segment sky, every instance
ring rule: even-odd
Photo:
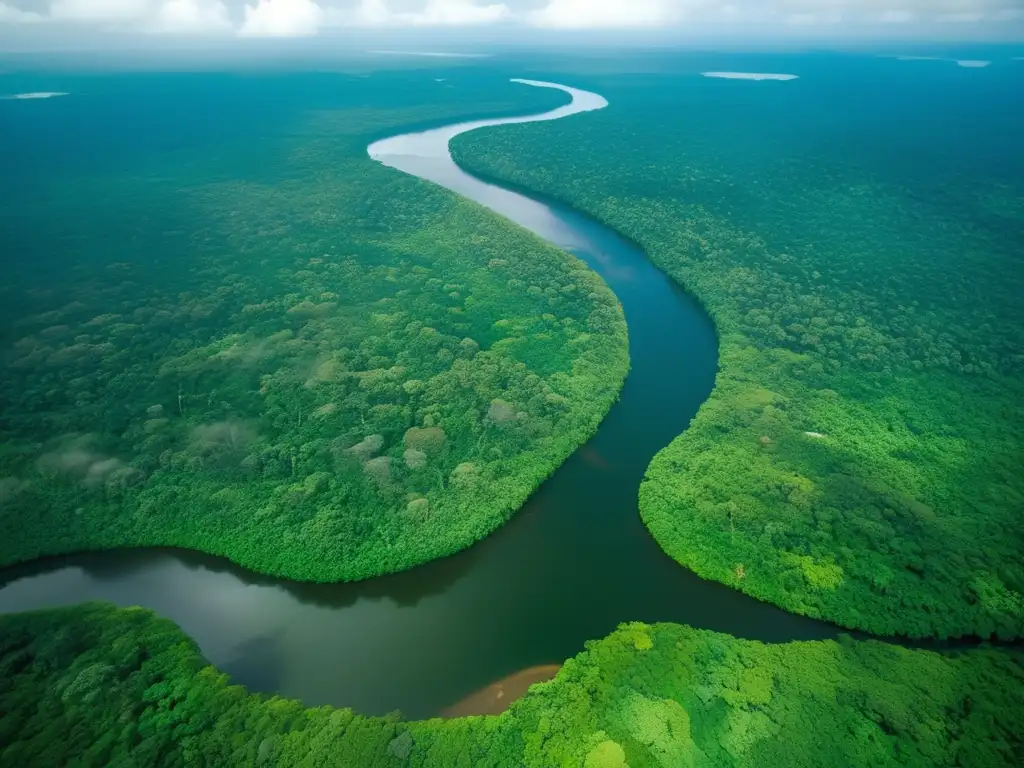
[[[618,33],[641,37],[646,33],[685,39],[735,36],[772,39],[834,39],[845,34],[861,38],[993,41],[1024,41],[1024,0],[0,0],[0,49],[22,49],[126,44],[143,45],[168,40],[197,42],[334,37],[355,44],[366,35],[382,41],[388,32],[429,41],[432,34],[446,40],[531,39],[532,35]]]

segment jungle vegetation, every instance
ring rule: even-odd
[[[152,98],[123,82],[88,132],[91,153],[62,155],[43,127],[16,138],[26,152],[0,160],[21,196],[0,211],[0,235],[19,266],[1,288],[0,564],[81,548],[173,544],[223,554],[252,569],[301,579],[362,579],[465,547],[501,523],[535,485],[591,433],[617,392],[627,365],[623,319],[613,295],[580,263],[465,203],[367,161],[365,143],[396,127],[466,118],[467,97],[402,75],[308,80],[296,112],[291,83],[257,112],[243,100],[185,96],[172,77]],[[946,186],[921,186],[913,130],[880,173],[862,154],[789,146],[793,125],[772,123],[780,90],[744,92],[744,114],[709,108],[726,93],[681,77],[593,81],[614,106],[580,121],[496,130],[458,140],[460,158],[473,168],[568,200],[641,242],[656,262],[704,301],[722,334],[722,367],[716,391],[689,431],[655,459],[641,493],[642,516],[665,549],[687,567],[788,608],[883,633],[1020,635],[1021,621],[1019,351],[1019,271],[1012,243],[1023,225],[1015,165],[933,169]],[[545,766],[616,768],[651,766],[1016,765],[1023,763],[1024,657],[1016,649],[935,652],[853,639],[768,645],[677,625],[628,624],[584,651],[500,716],[409,722],[248,693],[208,664],[176,625],[143,609],[90,605],[0,617],[0,765]],[[159,130],[170,100],[200,121],[260,127],[247,143],[226,129],[220,142]],[[542,107],[551,94],[501,92],[489,82],[469,86],[481,114]],[[749,125],[776,133],[764,154],[729,151],[750,142]],[[151,111],[153,131],[121,129]],[[55,107],[81,121],[71,98]],[[64,169],[58,177],[37,173],[47,162]],[[650,121],[652,104],[672,119]]]
[[[5,278],[0,289],[0,565],[74,550],[166,545],[204,550],[260,572],[301,580],[356,580],[402,569],[463,549],[503,524],[554,469],[593,433],[621,387],[628,365],[626,330],[618,300],[584,263],[469,202],[369,160],[366,144],[391,132],[493,114],[542,111],[564,101],[565,94],[462,76],[444,84],[416,71],[369,76],[315,75],[264,77],[185,75],[87,79],[43,116],[1,120],[5,144],[23,149],[2,159],[6,191],[0,226]],[[71,138],[54,133],[71,123],[79,127]]]
[[[601,92],[612,105],[587,119],[501,128],[455,139],[455,158],[470,171],[568,202],[638,242],[654,262],[702,301],[716,324],[721,350],[716,389],[686,432],[653,459],[639,494],[642,518],[666,553],[697,573],[793,611],[882,635],[1018,637],[1024,634],[1024,425],[1019,404],[1024,398],[1024,253],[1024,152],[1012,137],[1024,134],[1024,119],[1008,95],[1019,85],[1013,73],[996,69],[984,80],[938,70],[899,69],[900,62],[837,62],[833,57],[790,83],[726,82],[682,74],[595,76],[574,84]]]
[[[370,768],[385,766],[625,768],[683,768],[687,766],[789,766],[882,765],[982,767],[1022,764],[1024,749],[1019,724],[1024,705],[1024,667],[1020,653],[980,649],[943,654],[871,641],[816,641],[769,645],[673,624],[627,624],[567,662],[553,682],[538,684],[501,716],[405,722],[398,712],[374,719],[333,707],[304,708],[298,701],[250,694],[204,661],[195,645],[171,622],[142,609],[90,603],[70,608],[0,617],[0,766],[264,766]]]

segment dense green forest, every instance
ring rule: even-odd
[[[1024,659],[1017,653],[979,649],[952,654],[906,649],[874,641],[810,642],[768,645],[672,624],[628,624],[567,662],[553,682],[537,685],[502,715],[405,723],[398,712],[381,718],[364,718],[347,709],[305,708],[297,701],[250,694],[204,661],[193,643],[171,622],[142,609],[90,603],[78,607],[0,617],[0,766],[239,766],[254,765],[367,767],[382,766],[625,768],[680,768],[693,765],[742,766],[922,765],[933,766],[997,766],[1022,764],[1024,749],[1019,724],[1024,705]]]
[[[902,62],[847,62],[818,61],[812,75],[786,84],[705,80],[692,73],[593,77],[577,84],[601,92],[612,106],[583,120],[505,127],[459,137],[452,145],[457,161],[471,171],[564,200],[636,240],[659,266],[700,299],[714,319],[722,347],[716,389],[688,430],[653,460],[640,492],[641,516],[665,552],[695,572],[791,610],[882,635],[1024,635],[1024,426],[1019,405],[1024,397],[1024,317],[1019,308],[1024,289],[1024,155],[1015,137],[1024,132],[1024,117],[1009,96],[1020,82],[996,69],[983,81],[955,72],[897,69]]]
[[[254,570],[301,580],[354,580],[402,569],[463,549],[499,527],[555,468],[592,434],[617,395],[629,366],[625,325],[616,296],[582,262],[451,193],[376,164],[366,155],[367,142],[391,132],[478,116],[540,111],[564,102],[564,94],[464,75],[451,85],[417,71],[366,77],[302,75],[271,77],[163,75],[87,78],[37,119],[13,101],[2,105],[4,142],[24,149],[3,159],[5,198],[0,223],[5,278],[0,289],[0,565],[65,551],[173,544],[221,555]],[[52,134],[70,123],[78,126],[73,137]]]
[[[358,77],[194,80],[182,75],[81,82],[92,104],[67,96],[39,121],[0,119],[0,139],[23,150],[0,157],[5,196],[0,225],[6,273],[0,296],[0,566],[58,551],[169,544],[221,554],[253,570],[305,580],[359,579],[411,566],[468,546],[505,521],[537,485],[594,431],[620,389],[628,365],[624,319],[616,298],[581,262],[455,196],[370,162],[366,143],[390,132],[470,117],[545,109],[563,97],[467,75],[458,86],[408,72]],[[1020,636],[1024,627],[1021,328],[1024,157],[1006,141],[1024,130],[960,79],[935,91],[962,100],[960,117],[894,78],[886,95],[856,91],[835,74],[823,84],[706,82],[689,75],[595,77],[583,85],[607,95],[612,107],[578,120],[498,129],[457,139],[456,156],[470,169],[565,200],[630,236],[709,309],[721,337],[721,367],[715,391],[688,431],[654,459],[640,492],[642,517],[663,548],[686,567],[783,607],[882,634]],[[767,645],[680,625],[629,623],[584,650],[502,715],[412,722],[249,693],[209,664],[178,626],[143,609],[94,604],[0,617],[0,766],[505,766],[593,768],[882,765],[997,766],[1024,764],[1024,654],[1015,648],[930,651],[859,639]],[[951,152],[967,136],[982,150]]]

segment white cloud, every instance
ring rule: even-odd
[[[166,0],[158,8],[152,29],[156,32],[176,34],[225,32],[233,29],[232,24],[229,18],[227,8],[221,0]]]
[[[954,13],[940,14],[937,18],[938,21],[946,23],[972,23],[980,21],[984,18],[984,14],[975,12],[958,12]]]
[[[428,0],[420,11],[393,11],[386,0],[362,0],[353,11],[341,11],[331,14],[332,23],[341,26],[371,26],[375,27],[396,26],[428,27],[481,25],[494,23],[513,17],[512,11],[503,3],[491,3],[481,4],[474,0]]]
[[[330,15],[332,25],[341,26],[385,26],[391,23],[393,14],[387,6],[385,0],[362,0],[354,10],[331,10]]]
[[[797,25],[838,24],[844,19],[841,13],[794,13],[789,16],[787,20],[788,24]]]
[[[45,20],[66,23],[89,24],[133,29],[147,33],[201,33],[229,31],[232,27],[227,8],[223,0],[55,0],[50,7],[48,17],[39,17]]]
[[[414,22],[423,25],[436,25],[455,26],[493,23],[508,18],[512,15],[510,10],[505,4],[495,3],[483,5],[476,4],[475,0],[430,0],[422,12],[415,15]]]
[[[326,14],[322,8],[312,0],[257,0],[257,6],[245,6],[245,18],[238,35],[254,37],[300,37],[316,34],[324,23]]]
[[[689,7],[705,4],[701,2],[663,0],[580,0],[551,0],[547,6],[527,14],[527,20],[534,26],[562,29],[613,28],[638,28],[664,26],[678,21]]]
[[[897,23],[895,24],[908,23],[914,20],[915,16],[912,12],[904,10],[890,10],[882,12],[878,15],[877,20],[881,23],[886,24]]]
[[[152,13],[153,7],[151,0],[57,0],[51,5],[50,16],[56,20],[92,22],[117,22],[141,19]]]
[[[53,22],[69,29],[114,29],[125,32],[192,34],[233,32],[250,37],[298,36],[313,35],[327,28],[428,28],[485,26],[506,23],[563,30],[586,29],[683,29],[686,24],[741,25],[751,29],[763,29],[766,36],[799,25],[802,34],[813,34],[817,28],[835,24],[896,26],[906,31],[937,29],[936,24],[944,22],[949,30],[954,24],[973,35],[982,30],[1020,30],[1024,21],[1024,0],[0,0],[0,27]]]
[[[845,21],[888,23],[905,23],[913,21],[979,22],[1017,18],[1024,9],[1024,0],[774,0],[774,8],[787,19],[810,23],[834,20],[839,16]],[[754,6],[748,5],[748,10]]]
[[[43,15],[35,12],[27,11],[0,2],[0,24],[24,24],[40,22],[46,20]]]
[[[840,22],[861,23],[908,23],[914,21],[958,20],[967,21],[1015,19],[1024,14],[1024,0],[773,0],[769,3],[762,0],[547,0],[545,7],[516,15],[537,26],[567,29],[592,28],[634,28],[670,26],[689,21],[708,22],[757,22],[770,21],[801,25],[835,24]]]

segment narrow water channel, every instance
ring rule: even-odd
[[[384,140],[369,147],[371,156],[387,165],[445,186],[494,210],[583,259],[604,278],[621,300],[628,324],[632,367],[621,397],[590,442],[581,448],[539,489],[508,525],[466,552],[399,574],[355,584],[319,585],[288,582],[251,573],[220,559],[188,551],[145,549],[51,558],[0,573],[0,612],[12,612],[100,599],[123,605],[142,605],[176,621],[197,641],[208,660],[251,689],[299,698],[309,705],[333,704],[376,715],[398,708],[411,719],[437,715],[495,682],[542,665],[558,664],[581,650],[586,640],[605,636],[623,621],[671,621],[771,642],[836,636],[838,629],[760,603],[720,584],[702,581],[663,555],[638,517],[637,492],[644,471],[653,455],[683,430],[712,389],[717,363],[717,345],[711,321],[698,305],[649,263],[643,253],[606,228],[566,208],[550,205],[475,178],[456,167],[447,150],[450,137],[467,130],[506,123],[560,118],[607,106],[602,96],[561,86],[522,81],[526,85],[561,88],[573,97],[572,104],[536,117],[478,121]]]

